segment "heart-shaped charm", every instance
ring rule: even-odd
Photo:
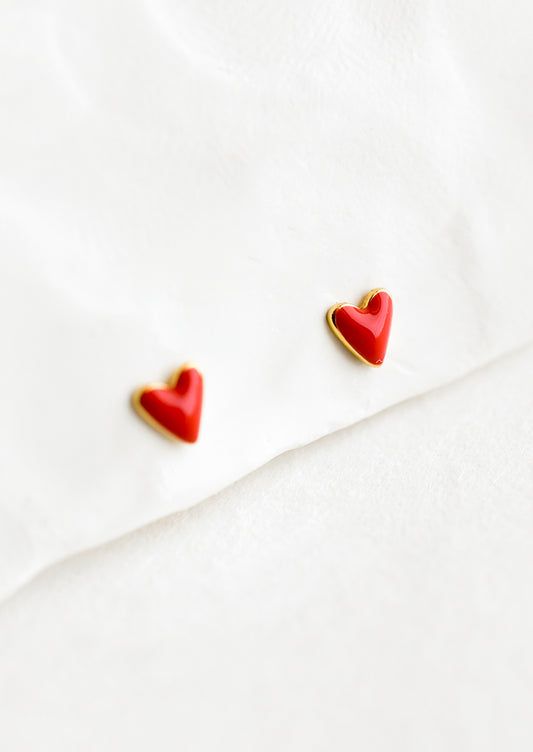
[[[327,316],[328,324],[335,335],[345,346],[348,350],[365,363],[373,367],[378,367],[382,365],[387,347],[391,325],[393,308],[391,295],[386,289],[378,288],[371,291],[364,297],[359,306],[350,305],[346,303],[333,305],[328,311]]]
[[[203,376],[193,363],[187,363],[171,375],[167,383],[156,383],[148,384],[136,390],[132,397],[132,404],[137,413],[150,425],[167,438],[174,441],[179,439],[189,443],[195,443],[198,437],[201,416],[203,393]]]

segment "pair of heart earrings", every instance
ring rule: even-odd
[[[199,433],[203,395],[203,377],[196,365],[189,362],[173,373],[167,383],[151,383],[138,388],[132,396],[132,404],[137,413],[153,428],[170,440],[180,440],[190,443],[196,442]],[[373,367],[381,366],[385,356],[392,319],[392,298],[387,290],[379,288],[369,292],[358,306],[345,303],[332,306],[326,316],[328,324],[334,334],[350,352],[366,364]]]

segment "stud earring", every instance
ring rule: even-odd
[[[359,306],[351,305],[346,303],[333,305],[327,312],[327,321],[333,333],[349,351],[367,365],[374,367],[382,366],[387,347],[391,325],[393,308],[391,295],[386,289],[378,288],[369,292],[362,300]]]
[[[196,442],[199,432],[203,394],[203,378],[201,373],[193,363],[188,362],[173,373],[167,383],[151,383],[136,389],[132,396],[132,406],[140,417],[153,428],[167,438],[173,441],[180,440],[190,443]]]

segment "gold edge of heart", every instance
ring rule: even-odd
[[[333,333],[337,338],[355,357],[368,366],[374,368],[380,368],[384,363],[377,364],[372,363],[367,360],[351,346],[336,326],[334,318],[335,312],[341,308],[348,305],[354,304],[346,303],[335,304],[328,309],[326,316],[327,321],[330,328]],[[366,308],[374,296],[380,292],[386,292],[392,300],[390,292],[385,288],[374,288],[363,297],[357,308],[362,309]]]
[[[167,439],[175,443],[187,443],[168,430],[157,421],[141,404],[141,399],[144,393],[150,391],[157,389],[173,389],[176,385],[182,373],[188,370],[196,370],[203,382],[203,373],[193,361],[188,361],[172,373],[167,382],[151,382],[139,387],[135,389],[131,397],[131,403],[134,410],[146,423],[161,435]]]

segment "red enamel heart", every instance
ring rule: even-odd
[[[327,315],[328,322],[335,335],[351,352],[368,365],[376,367],[382,364],[385,356],[388,342],[393,312],[392,299],[388,291],[383,289],[375,289],[368,293],[363,299],[358,307],[350,304],[338,304],[330,308]]]
[[[201,416],[203,393],[203,381],[202,374],[194,365],[187,363],[172,375],[167,384],[148,384],[136,390],[132,399],[133,406],[139,415],[150,425],[168,438],[173,440],[180,439],[189,443],[195,443],[198,437]]]

